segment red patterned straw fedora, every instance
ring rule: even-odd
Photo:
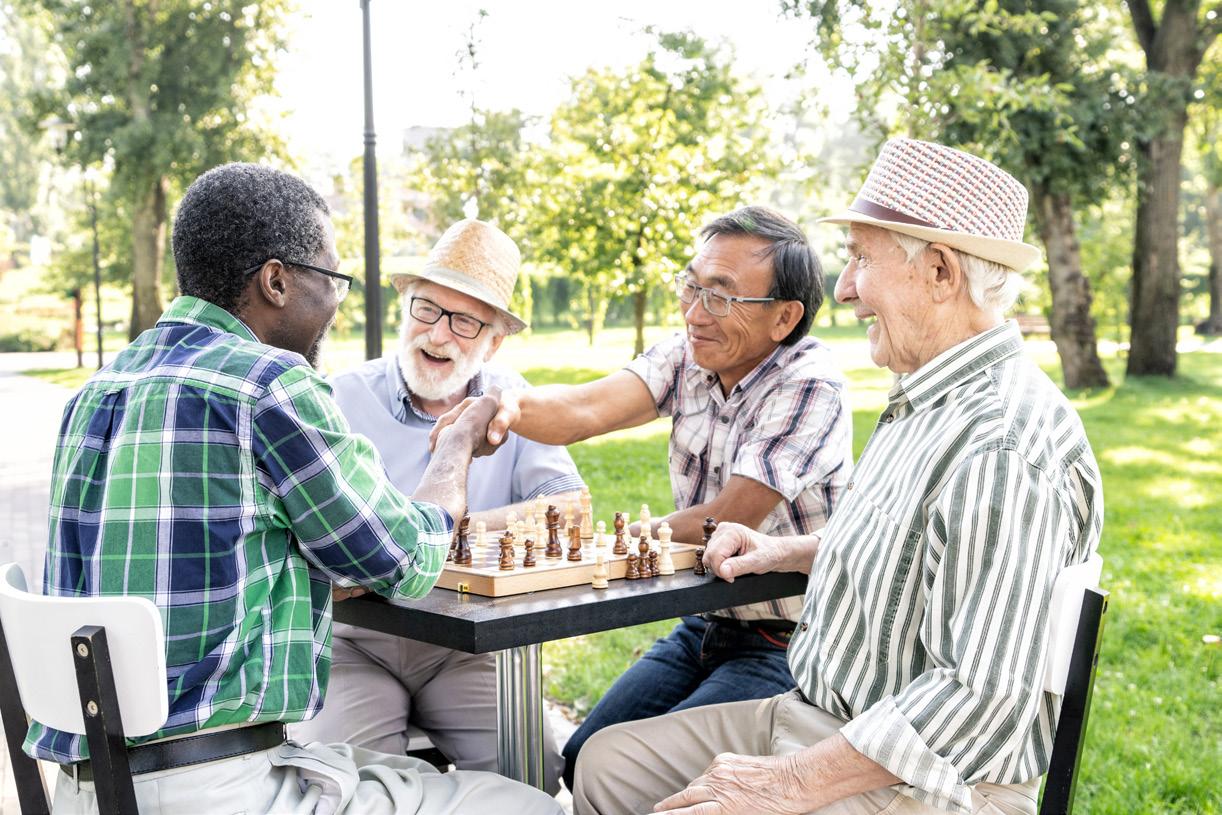
[[[938,144],[898,137],[885,143],[856,199],[845,212],[819,221],[840,224],[867,224],[939,243],[1019,271],[1036,262],[1042,254],[1038,248],[1022,241],[1029,193],[1019,181],[992,163],[976,156]]]
[[[490,305],[509,321],[509,333],[517,333],[526,327],[526,322],[509,310],[509,303],[519,272],[520,252],[512,239],[496,227],[478,220],[464,219],[450,226],[431,250],[424,268],[418,273],[396,272],[391,274],[391,282],[401,294],[412,279],[422,279],[453,289]]]

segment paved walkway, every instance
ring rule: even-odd
[[[74,354],[0,354],[0,563],[15,561],[21,564],[31,587],[41,586],[47,531],[51,461],[63,408],[72,395],[71,390],[20,374],[23,370],[70,367],[75,364]],[[0,741],[0,813],[17,813],[19,809],[6,746]],[[549,715],[556,738],[563,744],[575,727],[549,704]],[[51,791],[59,774],[54,765],[44,765],[44,775]],[[562,802],[569,806],[569,796],[562,792]]]

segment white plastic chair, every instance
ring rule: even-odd
[[[1072,810],[1078,767],[1085,736],[1104,620],[1109,594],[1098,588],[1103,564],[1099,554],[1093,554],[1086,562],[1066,568],[1059,574],[1055,583],[1049,609],[1049,653],[1044,680],[1044,690],[1063,697],[1040,807],[1040,815],[1068,815]]]
[[[137,597],[50,597],[29,593],[20,565],[11,562],[0,567],[0,708],[23,813],[49,813],[45,784],[35,761],[20,751],[30,719],[65,732],[86,735],[100,813],[131,813],[137,810],[124,738],[146,736],[160,729],[168,717],[165,639],[160,612],[150,600]]]

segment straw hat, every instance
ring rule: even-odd
[[[898,137],[885,143],[858,195],[846,212],[819,221],[840,224],[858,223],[872,225],[933,242],[937,242],[1021,272],[1040,258],[1040,249],[1022,241],[1029,195],[1019,180],[982,158],[937,144]]]
[[[510,334],[526,329],[527,323],[507,309],[519,273],[520,253],[514,241],[496,227],[478,220],[466,219],[457,222],[448,228],[431,250],[423,269],[419,273],[395,272],[390,275],[391,282],[401,294],[412,279],[426,280],[465,294],[491,306],[508,321]]]

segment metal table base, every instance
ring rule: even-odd
[[[501,650],[496,653],[498,728],[498,771],[502,775],[540,789],[544,789],[543,766],[543,718],[541,658],[541,646],[536,643]]]

